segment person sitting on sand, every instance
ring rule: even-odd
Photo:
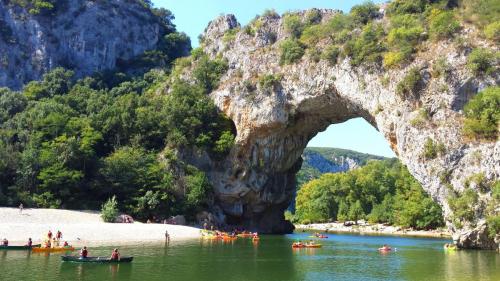
[[[80,254],[80,258],[87,258],[88,255],[88,251],[86,246],[85,246],[81,249]]]
[[[51,248],[51,242],[52,241],[48,240],[44,242],[44,246],[42,247],[47,248]]]
[[[3,247],[4,246],[8,246],[8,241],[5,237],[2,242]]]
[[[118,260],[120,259],[120,255],[117,248],[115,248],[112,253],[111,256],[111,258],[109,259],[114,260]]]
[[[67,241],[65,241],[63,245],[63,247],[69,247],[69,245]]]
[[[27,244],[28,247],[31,247],[32,245],[32,240],[33,239],[29,238]]]

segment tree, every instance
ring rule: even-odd
[[[356,225],[358,220],[364,218],[365,216],[365,214],[360,201],[361,200],[357,200],[354,204],[353,203],[349,209],[349,219],[355,221]]]
[[[115,222],[116,218],[118,214],[118,210],[116,196],[114,196],[109,199],[102,205],[101,212],[101,218],[106,222]]]

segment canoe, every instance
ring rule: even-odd
[[[134,257],[122,257],[118,260],[112,260],[108,257],[92,257],[82,258],[78,256],[68,256],[64,255],[62,256],[61,257],[62,261],[68,262],[87,263],[128,263],[132,262],[133,258]]]
[[[308,244],[310,245],[304,244],[300,244],[302,245],[296,244],[292,244],[292,248],[320,248],[323,246],[320,244]]]
[[[35,244],[31,246],[25,246],[27,245],[21,246],[0,246],[0,250],[30,250],[34,248],[40,247],[42,245],[40,244]]]
[[[41,253],[44,252],[68,252],[73,251],[76,249],[73,247],[65,247],[47,248],[43,248],[39,247],[41,248],[33,248],[32,251],[35,252]]]

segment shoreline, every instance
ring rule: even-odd
[[[0,239],[7,238],[9,241],[9,245],[25,245],[29,237],[33,239],[33,244],[38,244],[44,240],[48,231],[51,230],[54,236],[59,229],[63,235],[61,241],[66,241],[71,245],[76,247],[81,246],[89,246],[136,245],[165,242],[165,231],[169,231],[170,241],[174,243],[187,240],[196,239],[200,238],[200,229],[194,227],[186,226],[154,223],[148,224],[136,222],[132,223],[106,223],[102,221],[98,212],[92,211],[82,211],[47,209],[25,209],[22,213],[16,208],[10,208],[0,207]]]
[[[452,238],[451,233],[445,229],[425,230],[420,230],[406,229],[396,226],[389,226],[381,224],[370,224],[360,221],[358,225],[346,226],[342,223],[335,222],[329,223],[307,224],[309,225],[298,224],[294,225],[296,232],[305,231],[314,231],[332,233],[350,233],[365,234],[388,235],[414,237],[444,238]]]

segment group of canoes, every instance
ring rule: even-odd
[[[295,242],[292,244],[292,248],[294,249],[301,248],[320,248],[323,246],[320,244],[316,243],[311,240],[311,241],[306,242],[304,243],[301,241]]]
[[[233,241],[239,238],[251,238],[252,242],[257,242],[261,239],[260,238],[257,232],[254,233],[245,231],[239,232],[235,231],[228,233],[230,232],[224,232],[216,230],[201,230],[201,235],[202,239],[211,240]]]

